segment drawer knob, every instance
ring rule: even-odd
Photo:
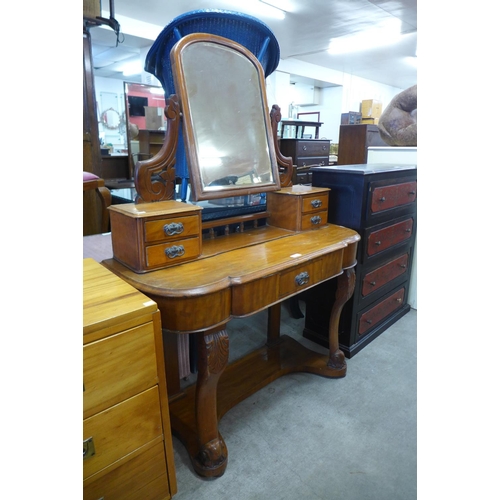
[[[400,264],[400,267],[404,269],[407,267],[406,264]]]
[[[180,234],[184,231],[184,228],[182,223],[178,223],[174,222],[174,223],[165,224],[163,228],[166,236],[170,236]]]
[[[298,286],[302,286],[308,283],[309,281],[309,276],[308,272],[302,272],[295,277],[295,281]]]
[[[375,244],[376,246],[380,246],[381,245],[381,241],[376,241]]]
[[[303,145],[302,148],[303,151],[306,151],[307,150],[307,146]]]
[[[405,232],[410,233],[411,231],[411,229],[410,228],[406,228],[405,231]]]
[[[324,161],[321,161],[319,165],[322,166],[324,166]]]
[[[327,148],[326,145],[323,145],[322,148],[323,151],[326,151]]]
[[[369,324],[372,324],[372,320],[368,319],[365,321]]]
[[[386,201],[386,199],[384,196],[380,198],[379,201],[382,202]]]
[[[416,191],[411,191],[407,194],[411,195],[415,195],[416,193]]]
[[[376,284],[376,282],[375,281],[372,281],[369,283],[371,286],[375,286]]]
[[[403,302],[402,301],[402,298],[398,298],[395,300],[399,303]]]
[[[318,208],[322,206],[322,201],[318,199],[316,199],[311,201],[311,204],[313,208]]]
[[[95,455],[95,448],[93,440],[93,438],[91,437],[83,441],[83,460],[85,460]]]
[[[321,216],[314,216],[312,217],[311,218],[311,223],[314,225],[320,224],[321,222]]]
[[[173,246],[165,249],[165,254],[166,254],[168,258],[175,258],[184,255],[185,251],[183,245],[175,245]]]

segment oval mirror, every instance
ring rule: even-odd
[[[238,196],[280,189],[279,174],[265,92],[265,80],[261,64],[249,50],[234,41],[214,35],[196,33],[183,37],[172,49],[171,58],[175,87],[180,100],[183,117],[184,137],[187,161],[190,173],[191,190],[194,200],[203,200],[233,196]]]

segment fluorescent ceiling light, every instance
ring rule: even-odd
[[[401,21],[397,19],[391,19],[374,27],[357,34],[332,39],[328,51],[332,55],[359,51],[393,44],[400,40],[401,36]]]
[[[255,17],[270,17],[282,20],[285,18],[285,11],[280,8],[275,6],[271,4],[271,0],[270,1],[258,0],[248,0],[244,5],[245,10],[251,11]],[[234,0],[230,2],[241,8],[242,5],[241,0],[236,1]]]
[[[142,73],[143,68],[141,62],[138,60],[127,64],[123,66],[122,70],[121,70],[124,76],[127,76],[134,75]]]

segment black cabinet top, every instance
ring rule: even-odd
[[[387,164],[381,163],[374,163],[370,164],[362,164],[342,165],[318,167],[313,167],[309,170],[316,172],[325,172],[327,171],[343,173],[350,173],[362,175],[374,174],[386,172],[391,172],[409,170],[416,170],[417,165]]]

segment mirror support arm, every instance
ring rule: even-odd
[[[277,104],[273,104],[270,114],[272,131],[272,133],[277,161],[279,167],[281,188],[282,187],[292,186],[293,165],[293,161],[291,157],[287,157],[283,156],[280,150],[278,140],[278,125],[282,117],[280,108]]]
[[[138,161],[135,167],[134,178],[137,195],[135,203],[162,201],[174,198],[175,192],[175,163],[180,117],[180,106],[178,96],[173,94],[166,100],[165,111],[165,115],[167,122],[165,139],[161,149],[157,154],[148,160]]]

